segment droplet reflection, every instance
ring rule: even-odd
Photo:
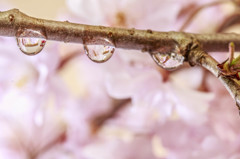
[[[105,42],[103,43],[106,45],[84,45],[84,49],[86,54],[89,58],[90,59],[95,62],[100,63],[101,63],[105,62],[111,58],[115,50],[114,44],[109,40],[107,39],[98,39]]]
[[[173,70],[182,65],[184,61],[185,57],[181,54],[180,53],[176,53],[172,52],[173,53],[154,53],[153,52],[152,57],[157,64],[161,67],[168,70]]]
[[[19,48],[24,54],[29,55],[35,55],[41,52],[44,47],[46,43],[46,37],[39,31],[37,31],[29,29],[24,29],[26,30],[20,31],[18,32],[16,37],[17,39],[17,43]],[[35,37],[32,37],[33,36]]]

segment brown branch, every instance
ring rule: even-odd
[[[217,62],[205,52],[216,51],[228,51],[228,43],[233,42],[236,46],[236,51],[240,51],[240,36],[234,33],[228,34],[224,33],[212,34],[195,34],[180,32],[160,32],[148,30],[144,30],[128,29],[98,26],[69,23],[68,21],[63,22],[40,19],[30,17],[22,13],[16,9],[5,11],[6,12],[0,12],[0,35],[5,36],[16,36],[19,30],[30,29],[39,31],[45,34],[45,35],[48,40],[52,40],[68,42],[82,43],[91,45],[92,44],[100,44],[105,45],[104,40],[100,40],[97,38],[107,38],[114,43],[115,47],[129,49],[136,49],[148,52],[152,52],[158,49],[178,46],[181,54],[185,56],[187,61],[191,64],[196,64],[201,65],[207,69],[220,79],[233,97],[235,98],[237,105],[240,105],[239,85],[231,78],[221,75],[219,76],[220,72],[217,68]],[[114,109],[111,115],[107,114],[106,117],[110,117],[116,113]],[[100,125],[106,120],[100,120]],[[30,35],[30,37],[36,37],[36,35]]]
[[[229,77],[222,75],[217,66],[218,64],[218,62],[204,51],[199,47],[197,45],[189,54],[188,59],[191,63],[199,65],[207,69],[208,70],[214,75],[219,78],[219,79],[223,84],[226,88],[232,97],[234,98],[239,109],[240,111],[240,91],[239,93],[240,88],[239,84],[230,77]]]
[[[216,30],[217,34],[218,33],[222,32],[226,30],[232,26],[233,26],[240,23],[240,13],[236,13],[228,17],[226,17]]]
[[[82,55],[78,52],[72,52],[74,53],[70,53],[61,59],[58,65],[57,69],[58,71],[65,67],[69,62],[78,56]]]
[[[97,133],[98,131],[104,123],[108,120],[112,118],[121,110],[126,107],[129,102],[131,102],[131,99],[124,99],[122,100],[114,100],[113,103],[113,107],[107,112],[94,117],[91,121],[91,130],[93,134]]]
[[[182,31],[183,31],[190,25],[193,20],[201,11],[210,7],[216,6],[224,3],[229,2],[229,0],[221,0],[219,1],[220,0],[209,3],[206,4],[198,7],[193,11],[184,23],[179,30]]]
[[[19,30],[28,29],[38,30],[45,34],[48,40],[52,40],[68,42],[91,44],[104,44],[104,40],[98,40],[98,38],[107,38],[112,41],[117,48],[134,49],[142,50],[147,52],[151,52],[164,46],[169,46],[177,44],[186,46],[186,42],[190,43],[192,39],[197,39],[201,43],[204,50],[209,52],[210,51],[228,51],[228,42],[234,42],[236,46],[240,46],[240,36],[236,34],[194,34],[179,32],[160,32],[148,30],[144,30],[128,29],[118,28],[99,26],[95,26],[79,24],[71,23],[67,21],[63,22],[48,20],[34,18],[28,16],[16,9],[14,9],[4,12],[0,12],[0,35],[5,36],[15,36]],[[28,35],[31,37],[36,37],[36,35]],[[240,47],[236,47],[236,50],[240,50]]]

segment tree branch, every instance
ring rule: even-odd
[[[188,57],[188,61],[194,64],[200,65],[208,70],[220,80],[226,88],[230,94],[235,100],[239,110],[240,110],[240,91],[239,93],[240,88],[239,84],[231,78],[226,76],[222,75],[217,66],[218,64],[218,62],[208,54],[199,47],[198,46],[190,52]]]
[[[16,36],[19,30],[30,29],[39,31],[45,34],[46,38],[49,40],[80,43],[91,45],[94,44],[100,44],[104,45],[104,41],[98,40],[98,38],[106,38],[112,41],[117,48],[136,49],[146,52],[152,52],[162,47],[178,46],[181,54],[185,56],[187,61],[191,64],[197,64],[203,66],[219,78],[235,100],[238,106],[240,106],[240,93],[238,93],[240,86],[231,78],[221,75],[217,67],[217,62],[205,52],[217,51],[219,52],[228,51],[228,43],[233,42],[236,46],[236,51],[240,51],[240,35],[232,33],[230,34],[223,33],[213,34],[195,34],[180,32],[160,32],[148,30],[127,29],[99,26],[95,26],[71,23],[67,21],[63,22],[48,20],[34,18],[28,16],[16,9],[3,12],[0,12],[0,35],[5,36]],[[29,35],[29,37],[36,37],[36,35]]]
[[[0,12],[0,35],[5,36],[16,36],[18,30],[29,29],[38,30],[45,34],[48,40],[54,40],[59,41],[79,43],[90,44],[104,44],[103,41],[96,40],[99,38],[107,38],[112,41],[117,48],[134,49],[150,52],[160,48],[166,46],[177,44],[183,47],[188,46],[192,41],[192,39],[196,39],[201,43],[202,47],[205,51],[217,51],[219,52],[224,51],[228,51],[228,42],[233,42],[237,45],[236,50],[240,52],[240,36],[237,34],[193,34],[181,32],[160,32],[148,30],[144,30],[128,29],[118,28],[99,26],[95,26],[79,24],[71,23],[67,21],[63,22],[49,20],[39,19],[28,16],[16,9],[14,9],[4,12]],[[29,35],[35,37],[37,35]]]
[[[217,0],[219,1],[215,1],[205,4],[206,5],[202,5],[198,7],[193,11],[185,22],[181,27],[179,30],[182,31],[184,31],[190,24],[193,20],[198,14],[198,13],[207,8],[222,4],[230,1],[228,0]]]

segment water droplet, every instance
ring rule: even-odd
[[[93,61],[98,63],[102,63],[105,62],[110,59],[115,50],[114,44],[110,41],[107,39],[98,39],[102,41],[103,41],[104,45],[84,45],[84,49],[87,56]]]
[[[17,38],[17,42],[18,46],[23,53],[27,55],[34,55],[38,54],[42,50],[45,45],[46,41],[46,36],[45,36],[39,31],[37,31],[29,29],[24,29],[26,30],[21,30],[17,32],[16,36]]]
[[[152,57],[157,64],[163,68],[169,70],[173,70],[182,65],[184,61],[185,57],[182,54],[173,52],[171,53],[152,53]]]

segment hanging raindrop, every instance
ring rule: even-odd
[[[103,41],[104,45],[84,45],[84,50],[87,56],[93,61],[98,63],[102,63],[105,62],[111,58],[115,50],[114,44],[109,40],[108,39],[98,38],[100,39],[95,39],[95,41],[99,40]]]
[[[173,52],[169,53],[151,53],[152,57],[157,64],[161,67],[168,70],[173,70],[182,65],[184,61],[185,57],[182,54],[178,53]]]
[[[17,44],[20,49],[24,54],[29,55],[35,55],[42,51],[43,47],[44,48],[46,41],[46,36],[39,31],[34,30],[30,29],[24,29],[26,30],[21,30],[17,32],[16,36]]]

